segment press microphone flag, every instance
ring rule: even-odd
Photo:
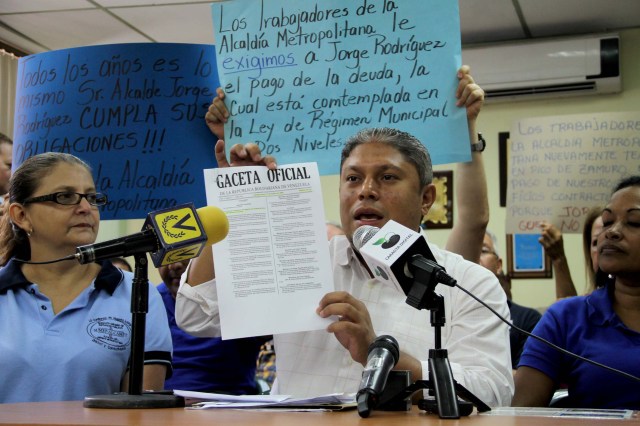
[[[392,283],[397,289],[405,294],[409,294],[413,283],[408,267],[414,255],[419,255],[425,258],[436,261],[423,235],[390,219],[382,228],[364,225],[358,228],[353,234],[353,245],[360,253],[371,271],[380,281]]]
[[[150,252],[153,263],[157,267],[197,257],[204,247],[215,243],[225,238],[228,232],[229,224],[225,213],[217,207],[211,206],[202,207],[196,210],[192,202],[149,213],[142,228],[142,232],[104,242],[77,247],[75,257],[81,264],[118,257],[124,257],[143,252]]]

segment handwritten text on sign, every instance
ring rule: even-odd
[[[470,160],[465,111],[455,106],[456,71],[460,64],[460,40],[458,5],[456,1],[423,0],[326,0],[321,2],[286,0],[235,0],[212,4],[212,10],[220,79],[228,97],[227,103],[231,116],[225,128],[225,136],[230,144],[256,141],[264,153],[277,156],[280,163],[317,161],[322,175],[338,173],[340,150],[348,137],[367,127],[394,127],[412,133],[428,146],[435,164]]]
[[[593,207],[605,206],[616,183],[623,177],[633,174],[640,174],[640,112],[622,112],[533,118],[513,123],[510,135],[510,153],[507,198],[507,233],[540,233],[539,225],[542,220],[554,223],[563,233],[581,233],[585,214]]]
[[[206,205],[202,170],[216,166],[213,148],[216,139],[205,125],[204,116],[219,84],[215,62],[215,50],[212,45],[158,44],[154,43],[93,46],[48,52],[22,58],[19,63],[15,120],[13,166],[17,167],[28,157],[47,151],[72,153],[92,165],[97,190],[108,195],[110,203],[102,209],[102,219],[127,219],[144,217],[148,212],[186,202],[193,202],[198,206]]]

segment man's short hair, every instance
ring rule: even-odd
[[[388,128],[368,128],[360,131],[355,135],[348,139],[342,151],[340,167],[341,172],[344,163],[354,149],[361,144],[376,142],[386,144],[391,146],[398,150],[404,157],[416,167],[418,174],[421,187],[431,183],[433,179],[433,174],[431,158],[427,149],[417,138],[410,134],[396,129]]]
[[[493,246],[493,250],[496,256],[496,257],[501,258],[499,251],[498,243],[496,235],[492,232],[488,230],[485,230],[486,234],[488,235],[492,242]]]

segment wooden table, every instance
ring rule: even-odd
[[[229,409],[189,410],[182,408],[154,409],[106,409],[84,408],[81,401],[65,402],[0,404],[0,425],[133,425],[137,426],[178,425],[200,426],[249,425],[304,426],[326,425],[337,426],[349,425],[372,426],[420,425],[459,426],[545,426],[549,425],[570,426],[589,426],[618,424],[624,426],[636,424],[640,425],[640,419],[614,421],[608,420],[541,417],[521,417],[473,415],[456,420],[443,420],[434,415],[421,412],[416,407],[410,412],[390,412],[374,411],[369,418],[362,419],[355,410],[340,412],[298,412],[233,410]]]

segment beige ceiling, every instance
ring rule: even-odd
[[[80,46],[132,42],[159,42],[210,43],[214,42],[209,1],[169,0],[0,0],[0,43],[26,53],[34,53]],[[623,29],[640,27],[640,0],[459,0],[463,45],[479,43],[547,37],[609,32]]]

